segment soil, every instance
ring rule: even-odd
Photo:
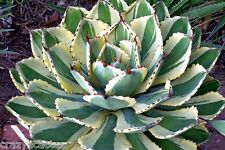
[[[93,6],[97,0],[44,0],[40,1],[38,0],[36,1],[28,1],[17,5],[12,9],[12,13],[7,24],[2,24],[0,21],[0,28],[6,27],[16,29],[12,32],[8,32],[1,35],[0,32],[0,49],[4,49],[7,48],[18,53],[11,55],[0,55],[0,65],[5,69],[0,69],[0,150],[13,149],[26,149],[24,145],[14,132],[10,127],[10,125],[17,125],[28,135],[25,129],[20,126],[15,118],[11,114],[7,112],[4,106],[7,101],[12,97],[16,95],[23,95],[17,91],[12,82],[9,75],[8,69],[13,68],[17,62],[23,59],[31,56],[30,42],[29,37],[29,31],[34,29],[48,27],[53,26],[57,26],[61,20],[62,16],[57,12],[48,8],[46,3],[50,3],[55,4],[62,6],[67,6],[71,5],[76,6],[82,6],[89,10]],[[224,150],[223,144],[225,141],[225,137],[220,134],[216,131],[213,128],[209,127],[210,135],[209,141],[201,147],[201,149],[210,150]],[[217,63],[216,68],[211,74],[218,79],[221,83],[220,93],[225,96],[225,81],[224,83],[225,75],[225,53],[222,51],[222,55]],[[10,148],[3,145],[9,142],[20,142],[19,145]],[[220,116],[217,117],[225,120],[225,110]]]

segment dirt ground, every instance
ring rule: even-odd
[[[8,69],[14,67],[16,63],[20,60],[31,56],[31,53],[29,37],[29,31],[33,29],[46,27],[55,26],[60,22],[62,15],[46,7],[45,3],[54,3],[63,6],[73,5],[74,6],[83,6],[90,9],[97,0],[84,0],[80,1],[76,0],[44,0],[40,1],[39,0],[35,1],[32,1],[18,5],[12,9],[11,23],[6,26],[15,29],[15,31],[0,35],[0,49],[7,48],[16,52],[19,54],[9,55],[0,55],[0,63],[5,69],[0,69],[0,142],[20,141],[9,126],[10,125],[14,124],[18,125],[16,118],[7,112],[4,107],[5,103],[12,97],[16,95],[22,95],[15,88],[9,76]],[[210,139],[206,144],[201,147],[201,149],[206,150],[223,150],[225,149],[223,145],[225,142],[225,138],[216,131],[213,128],[209,127],[210,135]],[[218,62],[217,63],[216,68],[211,74],[215,77],[220,81],[222,85],[219,92],[225,96],[225,60],[225,53],[223,52]],[[225,119],[225,111],[217,118]],[[4,24],[0,24],[0,28],[4,26]],[[16,149],[23,149],[21,147]]]

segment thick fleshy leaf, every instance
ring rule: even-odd
[[[13,114],[15,116],[22,122],[27,125],[30,125],[38,121],[44,120],[49,118],[38,108],[26,97],[22,96],[16,96],[18,97],[14,97],[8,101],[6,106],[7,110]]]
[[[125,73],[123,74],[113,78],[113,79],[109,81],[109,82],[106,86],[106,87],[105,91],[107,95],[114,95],[129,96],[135,93],[135,92],[140,85],[144,79],[147,73],[147,69],[145,68],[140,68],[138,69],[133,69],[129,71],[131,72]],[[130,88],[127,88],[128,87]]]
[[[211,120],[213,119],[224,109],[225,105],[225,100],[223,96],[216,92],[208,92],[210,93],[206,93],[206,94],[191,98],[189,101],[184,104],[184,106],[194,106],[198,109],[198,113],[200,117],[206,120]]]
[[[64,15],[63,19],[61,23],[61,26],[67,29],[73,33],[75,33],[78,27],[80,22],[83,18],[88,12],[83,8],[73,7],[69,6],[71,7],[68,7]]]
[[[173,93],[172,97],[162,104],[162,105],[173,106],[179,106],[186,102],[187,101],[196,93],[198,89],[201,85],[207,74],[206,70],[200,65],[196,64],[198,65],[193,65],[192,67],[187,69],[180,77],[172,82],[172,85]]]
[[[225,121],[223,120],[213,120],[208,122],[218,131],[223,135],[225,136]]]
[[[170,150],[197,150],[197,145],[193,142],[189,140],[184,139],[179,137],[172,137],[174,138],[165,139],[157,140],[159,139],[155,140],[155,142],[156,144],[163,149]]]
[[[125,52],[118,47],[115,46],[108,43],[106,43],[104,47],[102,49],[99,55],[98,60],[101,61],[102,61],[108,65],[111,65],[112,63],[117,61],[122,63],[126,65],[127,64],[128,64],[130,58],[129,57]]]
[[[149,117],[139,114],[137,114],[130,108],[126,109],[123,109],[114,113],[117,117],[117,122],[116,126],[113,130],[118,133],[138,133],[146,131],[150,128],[158,123],[162,120],[162,117],[152,118],[154,117]]]
[[[67,92],[74,93],[83,93],[84,91],[77,82],[74,78],[70,70],[70,66],[72,65],[73,60],[69,51],[69,49],[65,44],[61,43],[60,43],[56,45],[50,48],[50,49],[48,52],[48,56],[52,66],[52,70],[55,75],[57,80],[60,84],[63,89]]]
[[[88,127],[95,128],[99,128],[103,123],[105,119],[105,113],[100,107],[94,106],[91,104],[84,101],[79,101],[77,102],[60,98],[59,100],[59,98],[55,100],[56,107],[62,116],[66,119]]]
[[[193,32],[192,31],[191,26],[186,18],[178,16],[175,16],[175,17],[167,19],[167,20],[161,22],[161,26],[160,26],[163,39],[164,43],[175,33],[177,33],[177,32],[185,34],[189,38],[193,36]]]
[[[212,77],[208,76],[204,81],[198,90],[195,94],[195,96],[202,95],[209,92],[213,91],[215,92],[219,89],[220,85],[219,81]]]
[[[88,102],[95,105],[106,109],[113,110],[117,110],[123,108],[130,107],[136,103],[135,99],[134,98],[119,96],[111,96],[104,98],[103,96],[99,95],[86,95],[82,98]]]
[[[132,107],[138,115],[139,114],[145,112],[151,109],[168,99],[169,99],[171,90],[171,86],[169,82],[167,82],[165,86],[166,87],[154,88],[152,90],[152,88],[145,94],[141,94],[136,96],[135,98],[136,100],[136,104],[132,106]]]
[[[121,12],[125,11],[128,7],[127,3],[123,0],[106,0],[111,3],[111,4],[114,8],[115,9],[119,12],[121,13]]]
[[[100,85],[104,88],[105,88],[106,84],[108,84],[109,81],[113,78],[117,76],[125,73],[126,72],[122,71],[121,70],[116,68],[109,65],[105,66],[101,62],[97,61],[98,62],[94,62],[92,66],[92,70],[94,75],[98,81]]]
[[[125,134],[117,133],[113,131],[116,125],[116,117],[112,115],[108,115],[108,116],[105,121],[105,122],[99,129],[95,129],[90,132],[89,134],[82,137],[78,139],[78,143],[85,149],[95,149],[113,150],[117,150],[121,149],[126,150],[130,149],[131,147],[130,143],[127,140]]]
[[[158,74],[158,72],[164,60],[163,57],[164,59],[163,51],[161,47],[158,47],[155,52],[151,57],[151,59],[149,59],[151,63],[149,63],[147,74],[143,82],[137,91],[136,94],[146,92],[151,86],[154,82],[154,81],[156,78]]]
[[[92,18],[100,20],[106,23],[111,26],[112,25],[119,22],[120,21],[120,17],[118,12],[110,5],[109,4],[108,2],[104,1],[99,1],[92,9],[87,16],[88,18]]]
[[[189,66],[193,64],[199,64],[203,66],[207,71],[210,71],[216,62],[217,58],[218,59],[220,52],[216,49],[214,48],[202,47],[198,49],[193,52],[192,52],[189,63]]]
[[[30,83],[29,82],[34,80],[35,79],[39,79],[47,82],[53,86],[57,88],[61,88],[60,87],[57,81],[54,76],[54,74],[49,72],[49,71],[41,60],[33,58],[28,58],[23,60],[18,63],[17,64],[17,68],[19,72],[20,76],[25,86],[26,86]]]
[[[124,41],[120,41],[120,48],[130,57],[129,60],[129,67],[132,69],[140,67],[140,52],[139,52],[137,44],[134,42],[123,40]]]
[[[192,42],[192,50],[194,50],[200,47],[201,41],[202,32],[200,28],[196,28],[195,30],[194,28],[194,36]]]
[[[140,54],[141,58],[141,62],[144,67],[148,67],[151,63],[151,61],[150,61],[155,53],[158,47],[162,47],[163,45],[163,43],[161,33],[156,21],[154,15],[150,15],[152,16],[139,17],[141,18],[136,19],[131,22],[131,26],[132,30],[136,33],[140,41],[142,50],[141,50]]]
[[[167,56],[161,68],[154,84],[164,83],[167,80],[171,80],[175,79],[181,75],[185,70],[189,61],[189,59],[191,52],[191,41],[188,37],[181,33],[174,33],[166,43],[166,44],[164,47],[164,52]]]
[[[37,124],[32,125],[30,130],[31,132],[31,137],[33,141],[37,140],[37,141],[56,142],[56,143],[59,142],[64,145],[64,144],[68,144],[73,142],[75,141],[81,136],[88,132],[90,129],[81,125],[74,123],[75,122],[63,121],[50,120],[46,121],[42,121],[35,123]]]
[[[41,80],[33,80],[35,81],[31,81],[26,92],[27,96],[32,100],[37,107],[41,109],[48,115],[52,117],[56,117],[60,115],[55,107],[55,100],[58,98],[63,98],[68,99],[74,101],[83,101],[83,99],[81,95],[78,95],[68,94],[52,86],[46,82]]]
[[[42,52],[42,31],[38,29],[36,30],[32,30],[30,33],[31,48],[33,56],[38,59],[43,59]]]
[[[192,141],[197,144],[201,144],[207,141],[209,137],[209,133],[207,129],[203,123],[201,124],[199,124],[192,128],[186,131],[180,135],[182,137],[188,140]]]
[[[135,2],[127,8],[125,12],[122,13],[122,15],[127,23],[130,23],[131,21],[140,17],[148,16],[154,14],[154,10],[150,5],[150,3],[145,0],[139,0]]]
[[[156,14],[158,17],[159,22],[164,21],[169,18],[170,18],[170,15],[168,9],[164,3],[163,1],[159,1],[156,5],[155,8]]]
[[[103,35],[105,32],[109,27],[107,24],[99,20],[91,19],[84,18],[80,24],[79,28],[76,33],[76,35],[73,41],[71,46],[71,50],[73,57],[80,60],[82,62],[80,63],[86,64],[86,60],[87,52],[86,53],[87,40],[90,38],[94,38],[94,37]]]
[[[126,134],[127,140],[131,143],[132,147],[132,150],[161,150],[161,148],[149,139],[145,134],[141,133],[133,133],[131,134]]]
[[[113,26],[106,32],[106,36],[105,36],[107,41],[111,44],[117,46],[119,46],[120,42],[120,41],[125,40],[131,40],[131,42],[134,38],[134,34],[129,27],[125,22],[122,21],[117,24]]]
[[[161,139],[165,139],[173,137],[178,135],[189,129],[194,126],[197,122],[198,117],[198,113],[197,108],[193,107],[189,107],[191,108],[185,108],[173,111],[167,111],[157,110],[157,113],[162,114],[160,115],[164,116],[161,122],[157,125],[152,128],[149,129],[149,130],[156,138]]]
[[[10,68],[9,74],[10,72],[10,76],[14,84],[19,91],[23,93],[24,91],[25,93],[25,88],[23,83],[21,79],[20,80],[20,76],[18,72],[15,68],[11,69]]]

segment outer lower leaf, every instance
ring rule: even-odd
[[[191,52],[191,41],[188,37],[181,33],[174,33],[166,43],[166,44],[164,47],[164,52],[167,56],[165,59],[164,63],[161,68],[154,84],[164,83],[167,80],[171,80],[175,79],[181,75],[185,70],[187,66]]]
[[[31,126],[31,136],[33,141],[43,141],[62,144],[63,145],[71,143],[75,141],[81,136],[88,132],[90,129],[87,128],[83,126],[72,122],[64,121],[49,120],[47,121],[41,121]]]
[[[189,0],[180,0],[178,3],[173,6],[170,10],[170,14],[172,15],[178,10],[184,6],[188,1]]]
[[[163,149],[172,150],[197,150],[197,145],[193,142],[189,140],[184,139],[179,137],[173,137],[173,138],[161,140],[157,140],[155,141],[157,145]]]
[[[145,68],[140,68],[138,69],[132,69],[130,74],[123,74],[113,78],[113,79],[109,81],[109,82],[106,86],[105,91],[107,95],[114,95],[129,96],[133,94],[135,94],[134,93],[140,85],[144,79],[147,73],[147,69]],[[129,89],[127,88],[128,86],[129,88]]]
[[[131,21],[140,17],[148,16],[154,14],[154,10],[146,0],[140,0],[133,3],[133,4],[128,7],[126,11],[122,13],[122,15],[127,23],[130,23]]]
[[[213,120],[209,122],[211,125],[223,135],[225,136],[225,121],[223,120]]]
[[[197,107],[199,116],[204,119],[207,120],[212,120],[214,118],[224,109],[225,105],[225,98],[224,100],[223,96],[216,92],[210,92],[203,95],[191,98],[186,104],[183,105],[188,106],[193,106]]]
[[[71,46],[71,50],[73,57],[80,60],[82,62],[80,63],[86,64],[86,58],[87,52],[85,51],[86,49],[87,40],[94,37],[102,35],[109,27],[107,24],[99,20],[91,19],[84,18],[80,23],[79,28],[73,41]]]
[[[131,22],[131,26],[132,30],[136,33],[141,43],[141,47],[142,49],[140,53],[141,58],[141,62],[144,67],[148,67],[151,63],[151,61],[150,61],[158,47],[162,47],[163,43],[161,33],[156,21],[155,17],[152,14],[151,16],[147,16],[136,19]]]
[[[125,11],[128,7],[127,3],[123,0],[106,0],[111,3],[111,4],[117,11],[121,13],[121,12]]]
[[[31,49],[34,57],[38,59],[43,59],[42,52],[42,31],[40,30],[34,30],[30,32],[30,33]]]
[[[75,33],[77,29],[80,22],[83,18],[88,12],[84,8],[72,7],[68,7],[64,15],[63,19],[61,23],[61,26],[67,29],[73,33]]]
[[[18,63],[17,64],[17,69],[19,73],[20,77],[26,87],[29,83],[29,82],[34,80],[35,79],[40,79],[47,82],[53,86],[59,88],[61,88],[60,87],[57,81],[54,76],[46,67],[41,60],[33,58],[28,58],[23,60]]]
[[[207,39],[211,37],[218,31],[222,28],[224,27],[225,23],[225,15],[223,15],[220,19],[219,21],[213,30],[210,34]]]
[[[186,102],[187,101],[196,93],[198,89],[201,85],[207,74],[206,70],[201,66],[197,64],[198,65],[193,65],[192,67],[187,69],[180,77],[172,82],[173,96],[161,105],[174,106],[179,106]]]
[[[91,104],[84,101],[77,101],[77,102],[64,99],[60,98],[59,98],[55,100],[56,107],[62,116],[67,120],[69,120],[88,127],[95,128],[99,128],[103,123],[105,119],[105,113],[100,107],[94,106]]]
[[[39,121],[44,120],[49,118],[38,108],[26,97],[22,96],[16,96],[18,97],[14,97],[8,101],[6,107],[9,112],[10,112],[26,125],[30,125]]]
[[[23,93],[25,92],[25,88],[22,81],[21,82],[20,76],[18,72],[15,68],[11,69],[10,68],[9,74],[10,72],[10,76],[14,84],[19,91]]]
[[[161,148],[149,139],[145,134],[141,133],[133,133],[129,134],[126,134],[126,136],[128,140],[131,144],[132,146],[132,150],[161,150]]]
[[[187,19],[183,17],[177,16],[175,16],[175,17],[167,19],[167,20],[161,22],[161,26],[160,26],[163,39],[164,43],[175,33],[179,32],[184,34],[188,36],[186,37],[192,37],[193,35],[192,31],[191,26]]]
[[[65,93],[65,92],[58,89],[52,86],[46,82],[39,80],[35,80],[29,83],[28,89],[26,92],[27,96],[34,102],[37,107],[41,109],[48,115],[52,117],[56,117],[60,115],[59,114],[55,107],[55,100],[58,98],[63,98],[75,101],[83,101],[83,100],[82,96],[78,95],[74,95]]]
[[[209,133],[207,129],[204,125],[203,123],[201,124],[199,124],[192,128],[186,131],[179,136],[181,136],[186,139],[192,141],[197,144],[201,144],[207,141],[209,137]]]
[[[157,17],[158,15],[159,22],[166,20],[166,19],[170,18],[170,15],[168,9],[164,3],[165,2],[160,1],[156,4],[155,9]]]
[[[134,98],[119,96],[110,96],[106,98],[102,97],[104,96],[98,95],[86,95],[82,98],[85,98],[83,99],[90,103],[106,109],[113,110],[117,110],[119,109],[133,106],[136,102]]]
[[[117,117],[117,124],[115,128],[113,130],[118,133],[136,133],[141,132],[141,133],[148,130],[150,128],[162,120],[162,118],[160,117],[155,118],[151,117],[149,117],[139,114],[135,114],[135,113],[132,109],[128,108],[129,109],[123,109],[114,113]]]
[[[105,1],[99,1],[92,9],[87,16],[87,17],[92,18],[94,18],[102,21],[108,24],[108,25],[112,25],[119,22],[120,21],[120,17],[118,12],[109,5],[109,3]]]
[[[210,71],[212,69],[218,58],[220,53],[217,49],[214,48],[202,47],[198,49],[193,52],[192,52],[189,63],[189,66],[193,64],[199,64],[203,66],[207,71]]]
[[[156,138],[161,139],[167,139],[173,137],[182,133],[194,126],[197,122],[198,117],[198,113],[197,108],[193,107],[189,107],[191,108],[186,108],[173,111],[164,111],[158,110],[157,112],[162,115],[164,116],[163,120],[157,125],[152,128],[149,129],[149,130]]]
[[[116,124],[116,117],[112,115],[108,115],[108,116],[106,119],[104,124],[98,129],[92,130],[89,134],[82,137],[78,139],[78,143],[81,144],[82,147],[86,149],[93,149],[116,150],[120,149],[127,150],[131,148],[131,146],[129,142],[127,140],[125,134],[122,134],[114,132],[113,129],[115,128]]]
[[[225,2],[221,2],[221,3],[210,4],[206,6],[193,8],[192,8],[191,12],[190,10],[182,14],[184,16],[190,17],[188,18],[191,19],[201,18],[210,14],[212,14],[225,8]]]
[[[164,86],[166,87],[162,87],[153,89],[152,88],[145,94],[141,94],[136,96],[136,105],[135,103],[132,107],[135,111],[137,114],[145,112],[153,108],[169,98],[170,90],[171,90],[170,83],[168,83]]]
[[[65,44],[61,43],[60,43],[56,45],[50,48],[50,49],[48,52],[48,56],[52,66],[52,69],[55,75],[57,80],[60,84],[63,89],[67,92],[74,93],[84,93],[84,91],[74,78],[70,70],[70,66],[72,65],[73,60],[69,51],[69,47],[68,49]]]

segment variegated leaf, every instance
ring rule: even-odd
[[[38,59],[42,59],[41,60],[43,59],[42,50],[42,31],[38,29],[34,30],[33,29],[30,33],[31,48],[33,56]]]
[[[126,72],[122,71],[121,70],[116,68],[109,65],[105,66],[101,62],[97,61],[92,64],[92,70],[94,75],[98,81],[100,85],[104,88],[105,88],[106,84],[108,84],[109,81],[113,78],[117,76],[125,73]]]
[[[170,15],[168,9],[163,1],[158,1],[158,2],[155,6],[156,15],[157,15],[159,22],[167,20],[169,17],[170,19]]]
[[[216,92],[210,92],[203,95],[197,96],[192,98],[183,105],[186,106],[194,106],[198,109],[198,113],[200,117],[206,120],[211,120],[213,119],[224,109],[225,105],[225,100],[223,96]]]
[[[99,128],[103,123],[105,119],[105,115],[106,115],[102,108],[98,107],[84,101],[77,101],[77,102],[65,99],[59,98],[55,100],[56,107],[65,120],[69,120],[88,127],[95,128]]]
[[[114,95],[129,96],[133,94],[134,94],[137,89],[141,84],[145,77],[147,73],[147,69],[145,68],[141,68],[137,69],[133,69],[128,72],[121,75],[115,77],[111,80],[109,82],[106,86],[105,91],[107,95]],[[130,88],[127,88],[128,87]]]
[[[126,134],[126,136],[128,140],[131,144],[132,146],[132,150],[161,150],[161,148],[153,142],[143,133],[132,133],[130,134]]]
[[[63,19],[61,23],[61,26],[67,29],[73,33],[75,33],[78,28],[80,22],[83,18],[88,13],[86,9],[77,7],[70,7],[72,6],[68,7],[64,15]]]
[[[167,55],[163,64],[160,69],[158,76],[155,81],[154,84],[164,83],[167,80],[171,80],[175,79],[181,75],[185,70],[189,61],[189,59],[191,52],[191,39],[183,34],[181,33],[174,33],[166,43],[166,44],[164,47],[164,51],[165,55]]]
[[[25,87],[23,82],[20,78],[20,76],[18,72],[14,67],[13,69],[11,69],[9,70],[10,76],[14,84],[19,91],[23,93],[25,92]]]
[[[62,43],[60,43],[56,45],[50,48],[50,49],[48,52],[48,56],[51,63],[53,73],[55,74],[57,80],[60,84],[63,89],[67,92],[72,93],[84,93],[84,91],[74,78],[70,70],[70,66],[72,65],[73,60],[69,52],[69,48],[64,44]]]
[[[16,66],[19,73],[20,78],[23,82],[25,87],[26,85],[26,88],[30,81],[33,81],[35,79],[39,79],[47,82],[53,86],[57,88],[61,88],[60,87],[53,73],[49,72],[49,71],[41,60],[30,57],[31,58],[25,59],[24,59],[16,64],[18,65]]]
[[[112,115],[108,115],[106,119],[104,124],[98,129],[96,129],[92,130],[89,134],[82,137],[78,139],[78,143],[85,149],[96,149],[113,150],[117,150],[121,149],[125,150],[129,150],[131,147],[130,143],[127,140],[125,134],[117,133],[113,131],[116,125],[116,117]]]
[[[161,22],[161,26],[160,26],[163,39],[164,43],[175,33],[182,33],[186,35],[186,36],[190,38],[194,35],[193,34],[190,23],[189,23],[188,19],[184,18],[185,17],[176,16],[175,17],[167,19],[167,20]]]
[[[85,49],[86,51],[87,41],[88,39],[103,35],[105,32],[109,27],[107,24],[99,20],[90,19],[86,18],[84,18],[80,24],[79,28],[73,41],[71,47],[71,52],[74,58],[78,59],[82,62],[80,63],[86,64],[86,57],[87,55]]]
[[[192,67],[187,69],[180,77],[172,82],[172,85],[173,93],[172,97],[162,104],[162,105],[173,106],[179,106],[186,102],[187,101],[196,93],[198,89],[201,85],[207,74],[206,70],[203,67],[203,66],[196,64],[198,65],[193,65]]]
[[[216,49],[214,48],[202,47],[198,49],[197,49],[193,52],[192,52],[189,63],[189,66],[193,64],[199,64],[203,66],[207,71],[210,71],[216,62],[219,56],[220,52]]]
[[[108,2],[104,1],[99,1],[92,9],[87,16],[88,18],[92,18],[100,20],[106,23],[111,26],[112,25],[118,23],[120,21],[120,17],[119,14]]]
[[[58,98],[63,98],[68,99],[74,101],[83,101],[83,99],[81,95],[78,95],[68,94],[52,86],[46,82],[41,80],[33,80],[35,81],[31,81],[26,92],[27,95],[33,102],[39,108],[43,110],[48,116],[55,117],[59,116],[59,114],[56,108],[55,107],[55,100]]]
[[[41,110],[34,105],[27,97],[21,96],[16,96],[18,97],[14,97],[8,101],[6,107],[9,112],[10,112],[22,122],[27,125],[32,125],[32,124],[42,120],[48,119],[48,116],[45,115],[42,110]]]
[[[164,86],[166,87],[152,88],[146,93],[138,95],[135,97],[136,101],[136,105],[135,103],[132,107],[138,115],[139,114],[145,112],[153,108],[166,100],[168,100],[170,96],[171,88],[171,87],[170,83],[166,82],[168,83]]]
[[[128,7],[125,12],[122,13],[122,15],[125,20],[128,24],[133,20],[138,18],[141,17],[152,15],[155,13],[153,8],[149,5],[151,4],[145,0],[139,0],[135,2]]]
[[[123,0],[107,0],[109,3],[110,1],[110,3],[114,8],[115,9],[119,12],[121,13],[121,12],[125,11],[128,7],[127,3]]]
[[[149,130],[156,138],[161,139],[166,139],[177,136],[178,135],[184,132],[194,126],[197,122],[198,116],[198,112],[197,108],[193,107],[189,107],[191,108],[185,108],[177,110],[171,111],[166,111],[158,110],[155,112],[154,113],[160,113],[158,114],[164,116],[162,120],[162,121],[159,122],[159,124],[149,129]],[[151,112],[147,113],[150,114],[151,114]],[[153,114],[155,115],[157,114]]]
[[[136,103],[135,99],[134,98],[119,96],[111,96],[104,98],[104,96],[100,95],[86,95],[82,98],[88,102],[95,105],[106,109],[113,110],[117,110],[123,108],[130,107]]]
[[[73,142],[78,140],[79,136],[80,137],[89,131],[90,129],[81,125],[77,124],[73,122],[65,121],[50,120],[46,121],[40,121],[35,124],[32,125],[30,129],[31,133],[31,137],[33,142],[39,142],[56,144],[63,145],[69,144]]]
[[[139,17],[141,18],[136,19],[131,22],[131,26],[132,30],[136,33],[138,38],[139,38],[141,45],[141,53],[140,51],[141,62],[144,67],[148,67],[151,63],[151,61],[150,61],[158,47],[162,47],[163,45],[163,43],[161,33],[156,21],[154,15],[150,15],[152,16]]]
[[[150,128],[158,123],[162,120],[162,117],[155,117],[157,118],[152,117],[148,117],[141,114],[137,114],[130,108],[126,108],[128,109],[123,109],[114,113],[117,117],[117,122],[116,126],[113,130],[118,133],[141,133],[148,130]]]

